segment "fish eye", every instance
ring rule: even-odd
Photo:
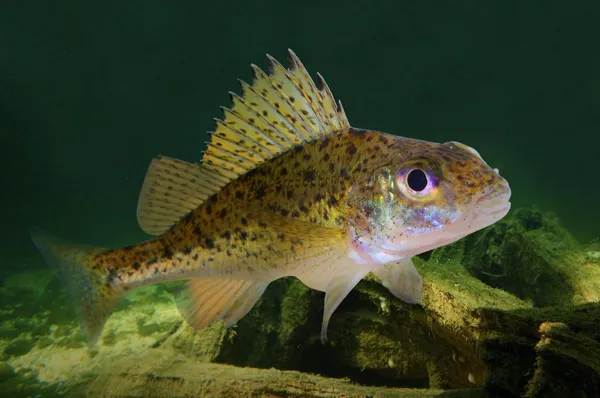
[[[439,183],[439,179],[438,175],[435,171],[435,167],[429,167],[421,162],[416,164],[414,162],[401,168],[396,175],[395,185],[398,192],[403,196],[409,199],[417,201],[424,201],[433,199],[438,193]]]
[[[428,183],[428,179],[426,174],[423,170],[419,169],[413,169],[407,174],[406,181],[409,188],[416,192],[421,192],[426,189]]]

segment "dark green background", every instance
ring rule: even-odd
[[[145,238],[135,219],[137,197],[147,165],[155,154],[165,154],[191,161],[199,160],[214,117],[220,117],[219,105],[229,105],[228,90],[239,91],[236,78],[251,79],[250,61],[265,67],[264,52],[284,61],[287,47],[294,49],[311,73],[322,72],[337,98],[342,99],[352,125],[435,141],[458,140],[474,147],[512,184],[514,206],[536,205],[557,212],[569,229],[584,243],[599,235],[597,225],[600,220],[598,174],[600,83],[599,38],[600,2],[464,2],[286,2],[280,1],[240,2],[166,1],[84,1],[3,1],[0,6],[0,133],[2,149],[0,265],[3,269],[33,267],[42,262],[25,232],[33,224],[62,237],[84,243],[120,246]]]

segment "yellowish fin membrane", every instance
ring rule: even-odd
[[[218,320],[223,320],[225,327],[233,325],[250,311],[264,292],[268,285],[267,282],[244,280],[237,280],[217,278],[194,278],[187,283],[187,295],[178,301],[178,308],[185,320],[193,327],[201,329]]]
[[[53,237],[38,230],[32,230],[30,233],[35,244],[54,273],[60,280],[74,304],[81,328],[86,341],[91,348],[95,345],[109,316],[115,307],[126,293],[123,289],[113,286],[107,282],[106,276],[92,269],[90,259],[93,254],[101,250],[81,245],[73,245],[62,242],[57,238]]]
[[[381,280],[383,285],[388,288],[393,295],[402,300],[408,303],[414,304],[420,302],[422,291],[422,280],[411,259],[407,258],[396,262],[386,264],[382,268],[372,271]]]

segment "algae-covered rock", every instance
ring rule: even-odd
[[[586,265],[585,254],[578,243],[561,225],[556,216],[542,213],[534,209],[519,209],[512,215],[481,231],[468,236],[453,244],[437,249],[432,253],[431,258],[443,263],[445,261],[458,261],[473,275],[490,285],[512,293],[523,300],[529,300],[536,306],[562,305],[600,300],[600,266]]]
[[[11,341],[4,349],[4,353],[8,355],[20,356],[25,354],[29,352],[33,347],[34,343],[31,339],[27,338],[19,338]]]
[[[12,366],[11,366],[7,363],[3,361],[4,362],[0,362],[0,383],[1,383],[15,376],[16,374]]]
[[[233,397],[259,397],[272,398],[291,397],[340,398],[388,397],[407,398],[442,397],[483,398],[482,390],[447,392],[440,390],[418,389],[404,389],[357,385],[345,379],[333,379],[291,371],[284,371],[273,369],[259,369],[248,367],[238,367],[197,361],[181,354],[177,354],[160,349],[137,354],[111,362],[111,366],[106,366],[100,376],[91,383],[68,391],[69,396],[142,396]]]

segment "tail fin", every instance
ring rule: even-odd
[[[124,294],[123,290],[108,283],[108,273],[93,268],[92,256],[102,250],[86,246],[69,244],[39,230],[39,229],[30,231],[33,241],[52,270],[61,282],[74,303],[83,335],[89,347],[93,347],[96,343],[109,316]]]

